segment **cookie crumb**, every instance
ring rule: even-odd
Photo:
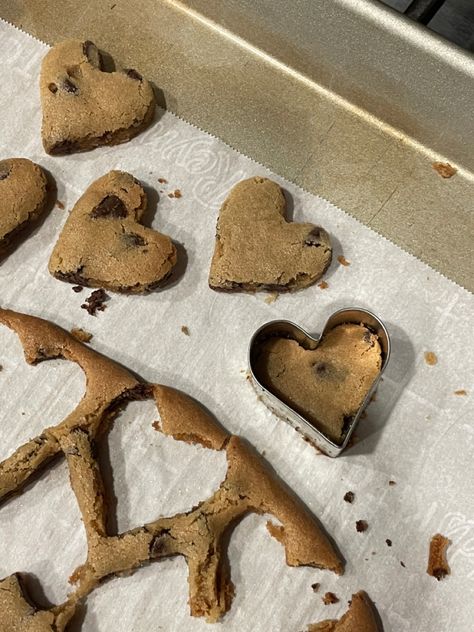
[[[437,364],[438,360],[436,355],[433,351],[428,351],[424,353],[424,357],[425,361],[429,366],[433,366]]]
[[[332,592],[326,592],[324,596],[322,598],[323,603],[326,605],[334,604],[339,602],[339,598]]]
[[[355,496],[354,492],[350,491],[347,491],[343,498],[345,502],[349,503],[353,503]]]
[[[60,210],[64,210],[65,208],[65,207],[64,203],[59,200],[56,200],[56,204],[55,204]]]
[[[152,427],[157,431],[161,431],[161,428],[160,421],[156,420],[152,423]]]
[[[316,593],[318,592],[320,587],[320,583],[316,582],[311,585],[311,587],[314,593]]]
[[[430,576],[434,577],[439,581],[451,573],[449,565],[447,561],[446,554],[447,549],[451,543],[449,539],[438,533],[432,537],[430,542],[427,572]]]
[[[188,327],[186,325],[182,325],[181,327],[181,331],[184,335],[189,336],[190,336],[190,332]]]
[[[392,546],[392,542],[390,538],[389,540],[388,537],[385,541],[388,547],[391,547]]]
[[[363,532],[367,531],[368,527],[368,525],[367,521],[363,520],[360,520],[356,521],[356,528],[357,532]]]
[[[83,286],[77,285],[75,286],[73,286],[72,289],[75,293],[78,293],[82,291],[83,290]]]
[[[464,389],[461,389],[454,391],[454,394],[458,396],[465,396],[467,395],[467,391]]]
[[[277,292],[272,292],[264,299],[265,303],[270,304],[274,303],[278,298],[278,296],[279,296]]]
[[[404,562],[402,561],[400,561],[400,565],[404,568],[406,568],[406,566]]]
[[[453,177],[457,173],[457,169],[449,163],[437,162],[432,163],[432,168],[443,178],[447,179]]]
[[[4,366],[0,365],[0,372],[3,371],[3,367]]]
[[[81,308],[85,309],[90,315],[96,315],[96,311],[104,311],[107,306],[103,304],[110,298],[103,289],[94,290],[81,306]]]
[[[70,333],[74,338],[80,342],[84,342],[86,343],[90,341],[93,337],[94,336],[90,333],[86,331],[81,328],[72,328]]]
[[[161,177],[157,179],[160,184],[167,184],[168,182],[165,178]]]
[[[170,198],[174,198],[174,193],[172,192],[168,194],[169,199]]]
[[[397,484],[396,481],[392,480],[389,480],[388,483],[389,486],[395,486]]]
[[[178,198],[182,198],[182,191],[181,193],[180,189],[176,189],[174,192],[174,197],[180,199]]]
[[[328,288],[329,286],[329,284],[325,281],[321,281],[318,285],[319,288],[323,290]]]
[[[343,255],[339,255],[337,258],[338,262],[342,265],[346,267],[350,265],[351,265],[349,261],[347,261]]]

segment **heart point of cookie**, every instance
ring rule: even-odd
[[[53,156],[88,150],[101,145],[112,145],[128,141],[142,131],[152,120],[155,107],[155,100],[152,86],[135,69],[113,72],[105,72],[99,50],[91,41],[67,40],[56,45],[46,55],[42,64],[40,80],[40,91],[43,114],[42,137],[45,150]]]
[[[146,208],[147,200],[143,187],[132,175],[120,171],[112,171],[92,183],[73,208],[52,253],[49,264],[50,273],[60,280],[91,287],[100,287],[122,293],[143,293],[158,288],[169,277],[177,261],[177,250],[169,237],[142,225],[140,221]]]
[[[300,289],[315,283],[329,267],[333,255],[329,236],[323,228],[314,224],[289,222],[285,219],[286,203],[284,193],[278,184],[264,177],[257,176],[242,181],[235,185],[222,205],[218,219],[215,249],[210,269],[209,284],[212,289],[232,291],[249,291],[262,290],[282,292]]]

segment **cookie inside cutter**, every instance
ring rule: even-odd
[[[367,405],[388,362],[390,351],[389,335],[383,323],[373,313],[357,308],[338,310],[330,317],[319,337],[313,337],[297,325],[289,321],[273,321],[261,327],[253,336],[249,350],[249,365],[253,383],[267,406],[294,426],[310,441],[329,456],[337,456],[346,446],[361,414]]]

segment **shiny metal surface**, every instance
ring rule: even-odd
[[[297,324],[287,320],[276,320],[265,324],[256,331],[250,341],[248,352],[248,365],[251,378],[254,387],[263,402],[280,417],[289,423],[328,456],[336,457],[346,448],[361,416],[376,389],[382,375],[389,361],[391,350],[390,336],[383,322],[374,314],[370,311],[358,308],[345,308],[337,311],[329,317],[320,335],[315,337],[308,333]],[[313,350],[317,347],[321,339],[333,328],[344,323],[364,324],[377,334],[382,350],[382,365],[378,376],[372,385],[361,406],[350,423],[342,444],[336,444],[321,432],[308,420],[294,410],[261,384],[254,370],[255,360],[259,344],[270,336],[278,335],[292,338],[305,348]]]
[[[0,16],[49,44],[68,37],[94,40],[124,67],[136,67],[160,87],[160,98],[167,108],[304,188],[327,199],[466,288],[474,292],[474,211],[474,177],[467,167],[474,162],[472,147],[472,58],[392,11],[367,0],[295,0],[290,7],[282,0],[221,0],[214,2],[195,0],[143,0],[139,3],[118,1],[105,5],[99,0],[79,4],[72,0],[54,3],[49,0],[17,0],[0,4]],[[450,160],[459,170],[449,181],[442,178],[432,169],[432,162]]]

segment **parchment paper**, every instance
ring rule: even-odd
[[[25,155],[53,173],[65,210],[55,207],[39,228],[0,267],[0,305],[50,319],[68,329],[78,325],[94,334],[92,346],[149,379],[182,389],[204,403],[230,431],[247,436],[321,520],[348,560],[344,577],[313,569],[286,567],[282,547],[267,534],[264,517],[249,516],[235,530],[228,549],[236,595],[230,612],[215,629],[229,631],[299,631],[310,622],[341,616],[353,591],[364,588],[377,604],[386,632],[470,631],[474,617],[474,438],[472,397],[474,371],[472,322],[474,297],[325,201],[303,191],[170,114],[161,113],[150,129],[126,145],[60,158],[45,156],[40,142],[39,67],[47,47],[0,21],[0,158]],[[393,340],[393,355],[375,400],[357,431],[359,442],[336,461],[320,455],[290,427],[267,410],[257,398],[245,376],[247,346],[253,330],[274,317],[292,319],[310,331],[318,332],[334,309],[355,305],[373,309],[387,324]],[[152,226],[168,234],[186,250],[186,269],[176,285],[143,298],[112,295],[106,311],[93,318],[79,307],[90,291],[74,294],[70,285],[54,280],[47,272],[48,257],[69,211],[91,181],[114,168],[126,170],[151,187],[151,207],[159,194],[157,212],[150,215]],[[334,262],[326,277],[329,286],[325,291],[316,286],[266,304],[266,294],[217,294],[208,288],[207,279],[219,207],[233,183],[254,174],[271,175],[288,190],[294,220],[320,223],[331,232],[335,245]],[[150,427],[157,414],[151,403],[133,403],[116,423],[108,439],[119,530],[192,506],[218,487],[226,469],[225,456],[161,436]],[[59,463],[22,494],[0,507],[0,578],[18,570],[34,574],[42,584],[45,599],[56,602],[66,596],[70,572],[85,556],[85,539],[64,463]],[[0,459],[48,425],[58,423],[78,402],[85,386],[80,369],[58,360],[27,368],[16,336],[5,328],[0,328]],[[165,630],[209,631],[214,628],[188,614],[186,564],[179,558],[149,566],[130,577],[110,580],[89,597],[81,629],[85,632]],[[430,536],[439,531],[453,540],[448,554],[453,575],[439,583],[425,573]],[[323,606],[320,595],[329,590],[340,596],[340,604]],[[354,522],[360,518],[368,521],[369,531],[357,534]],[[435,351],[439,363],[428,367],[423,352]],[[352,506],[342,500],[347,490],[356,492]],[[337,256],[343,253],[351,266],[338,265]],[[180,199],[167,197],[177,187],[183,192]],[[321,593],[313,594],[311,583],[321,582]],[[189,327],[190,337],[182,334],[181,325]],[[467,397],[453,394],[465,388]]]

